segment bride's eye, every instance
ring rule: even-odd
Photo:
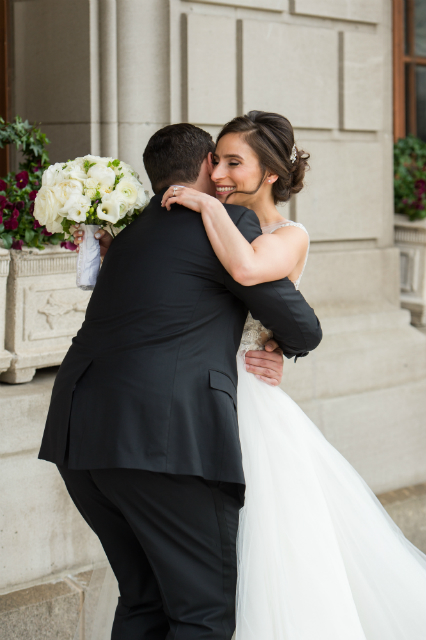
[[[238,166],[241,164],[238,162],[231,162],[230,161],[229,166]]]
[[[216,159],[213,159],[212,162],[213,165],[218,165],[219,163],[220,162]]]

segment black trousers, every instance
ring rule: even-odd
[[[64,466],[59,469],[71,497],[84,519],[99,537],[119,584],[120,598],[116,611],[111,640],[230,640],[235,627],[236,557],[236,540],[239,510],[241,506],[237,485],[206,481],[200,477],[174,475],[127,469],[71,470]]]

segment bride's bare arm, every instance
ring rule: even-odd
[[[296,227],[287,227],[272,234],[266,234],[258,237],[250,244],[239,231],[232,221],[223,205],[216,198],[187,187],[176,189],[170,187],[163,197],[162,203],[168,210],[174,202],[200,213],[211,244],[215,253],[222,264],[235,281],[245,286],[250,286],[265,282],[278,280],[290,275],[300,262],[304,259],[308,246],[308,237],[304,231]]]

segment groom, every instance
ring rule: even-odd
[[[120,595],[112,633],[112,640],[230,640],[235,626],[236,536],[244,483],[237,419],[237,386],[236,355],[248,309],[270,330],[286,356],[304,356],[321,342],[321,328],[313,311],[288,279],[249,287],[240,286],[227,274],[212,250],[199,215],[183,207],[174,205],[170,212],[161,207],[161,197],[170,184],[184,184],[211,193],[208,158],[214,144],[208,133],[187,123],[165,127],[150,139],[143,158],[155,194],[146,210],[114,240],[106,256],[83,323],[57,375],[39,457],[57,464],[74,504],[101,541],[119,583]],[[262,232],[256,215],[243,207],[228,205],[228,213],[243,235],[251,242]]]

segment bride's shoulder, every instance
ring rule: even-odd
[[[300,223],[285,223],[276,229],[272,234],[279,239],[284,245],[293,244],[291,245],[297,244],[302,249],[306,249],[309,244],[309,234],[305,227]]]

